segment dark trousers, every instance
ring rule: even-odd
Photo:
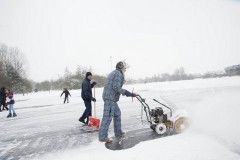
[[[65,96],[64,103],[67,101],[67,103],[69,103],[69,99],[68,96]]]
[[[80,118],[79,120],[84,121],[85,121],[86,117],[87,119],[86,123],[88,124],[89,118],[89,116],[92,116],[92,108],[91,101],[84,101],[85,106],[86,108],[84,112]]]
[[[3,111],[5,107],[6,110],[8,110],[8,109],[7,105],[5,101],[1,101],[3,102],[0,102],[0,109],[1,111],[1,107]],[[2,106],[3,106],[4,107],[2,107]]]

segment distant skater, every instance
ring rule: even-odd
[[[62,93],[60,97],[64,94],[65,94],[64,103],[67,101],[67,103],[69,103],[69,99],[68,96],[71,96],[70,92],[65,88],[64,88]]]
[[[15,100],[14,100],[13,96],[13,92],[9,90],[7,96],[7,102],[9,106],[9,113],[7,117],[8,118],[12,117],[16,117],[17,115],[14,109]]]

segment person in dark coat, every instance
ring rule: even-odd
[[[92,95],[92,89],[97,83],[95,81],[91,81],[92,79],[92,73],[87,71],[86,76],[82,84],[82,89],[81,96],[84,102],[86,108],[84,112],[80,118],[79,117],[79,121],[85,124],[88,124],[89,120],[89,116],[92,116],[92,106],[91,101],[97,102],[96,101],[96,100]],[[86,118],[86,123],[85,121]]]
[[[2,110],[6,110],[4,109],[8,110],[8,108],[6,104],[6,100],[7,94],[5,86],[4,88],[3,86],[0,90],[0,113]]]
[[[64,89],[60,97],[64,94],[65,94],[64,103],[67,101],[67,103],[69,103],[69,99],[68,96],[71,96],[70,92],[66,89],[68,88],[64,88]]]

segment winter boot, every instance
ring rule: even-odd
[[[13,116],[14,117],[18,116],[17,115],[14,111]]]
[[[117,139],[121,139],[125,137],[126,132],[121,131],[120,135],[116,136]]]
[[[103,139],[98,140],[101,142],[111,143],[112,141],[112,139],[108,138],[105,138]]]
[[[126,134],[127,133],[122,131],[121,133],[121,137],[125,137]]]
[[[79,118],[80,123],[81,121],[84,125],[88,125],[87,124],[83,119]]]
[[[7,117],[8,118],[12,117],[12,114],[10,112]]]

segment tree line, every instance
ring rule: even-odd
[[[40,91],[61,90],[62,88],[75,89],[80,89],[83,80],[84,80],[86,72],[93,70],[87,67],[78,66],[75,72],[72,72],[66,67],[62,76],[56,80],[47,81],[39,82],[35,82],[28,79],[26,72],[27,68],[26,61],[24,54],[16,47],[9,47],[6,45],[0,43],[0,87],[4,86],[12,90],[16,93],[26,93],[34,91]],[[204,74],[187,74],[183,67],[176,69],[172,74],[166,73],[158,74],[151,77],[147,77],[143,79],[133,80],[135,79],[128,79],[126,83],[140,83],[159,82],[170,81],[189,80],[197,78],[210,78],[227,76],[231,76],[240,75],[240,64],[236,65],[225,67],[223,71],[218,71],[208,72]],[[97,87],[103,87],[106,79],[106,75],[93,74],[94,76],[94,80],[97,81]]]
[[[181,67],[177,69],[171,74],[168,73],[158,74],[151,77],[147,77],[143,79],[134,80],[129,78],[128,83],[147,83],[156,82],[173,81],[186,80],[190,80],[198,78],[213,78],[229,76],[239,76],[240,74],[240,64],[237,65],[234,65],[226,67],[221,71],[217,71],[207,72],[203,74],[188,74],[183,67]]]
[[[85,77],[87,71],[88,72],[93,70],[90,68],[80,66],[79,65],[74,73],[70,72],[68,68],[67,67],[65,68],[63,76],[57,79],[58,80],[44,81],[39,83],[35,83],[34,85],[35,91],[45,91],[56,90],[60,90],[64,88],[73,89],[80,89],[81,87],[81,85]],[[106,76],[99,75],[97,74],[93,74],[94,79],[97,83],[97,87],[103,87],[104,83],[106,79]]]
[[[147,77],[143,79],[137,79],[139,80],[131,79],[127,79],[127,84],[142,83],[160,82],[169,81],[191,80],[193,79],[200,78],[214,78],[218,77],[231,76],[240,75],[240,63],[239,65],[235,65],[226,67],[223,71],[217,71],[207,72],[203,74],[188,74],[183,67],[176,69],[175,70],[172,74],[168,73],[164,73],[155,75],[151,77]],[[79,89],[81,88],[81,84],[84,78],[87,71],[91,71],[92,69],[91,68],[81,67],[79,65],[75,73],[70,72],[67,67],[66,70],[65,68],[64,74],[62,77],[57,80],[53,81],[46,81],[39,83],[35,83],[35,88],[45,91],[63,89],[61,88],[66,87],[70,89]],[[103,87],[106,79],[106,76],[98,75],[94,74],[94,80],[96,80],[98,84],[97,87]]]

